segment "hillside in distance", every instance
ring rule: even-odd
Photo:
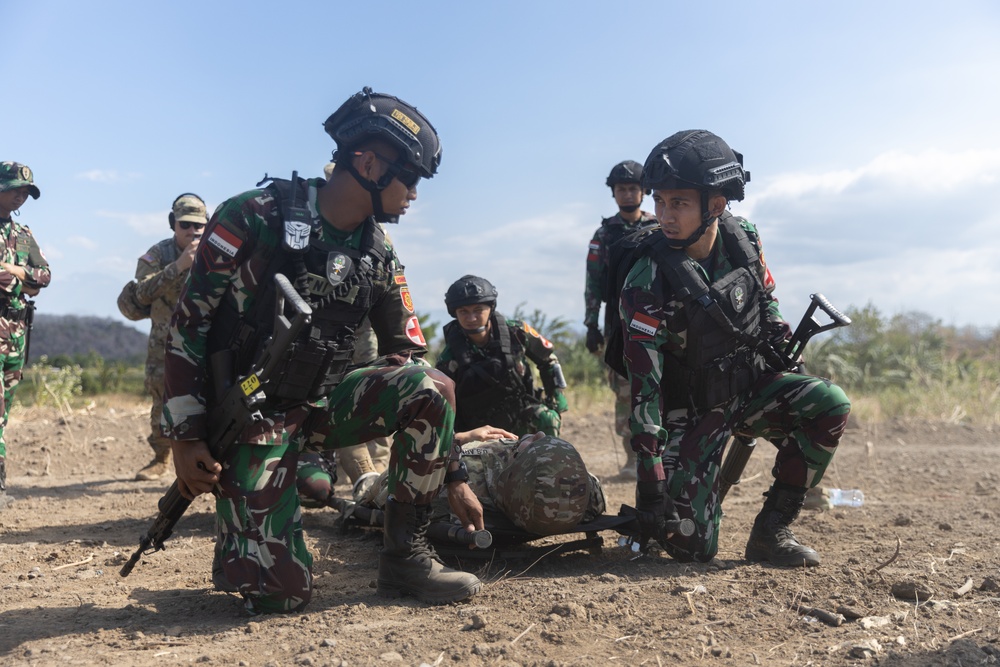
[[[109,361],[122,361],[130,363],[142,363],[145,358],[148,335],[117,320],[92,316],[38,314],[35,318],[33,330],[31,334],[29,363],[37,362],[44,354],[51,360],[59,356],[77,357],[94,353]]]

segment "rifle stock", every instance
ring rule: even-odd
[[[800,357],[808,341],[816,334],[850,325],[852,320],[837,309],[820,293],[810,294],[811,302],[783,351],[787,369],[791,370],[798,367]],[[739,483],[746,465],[755,450],[756,439],[746,435],[735,434],[729,443],[719,475],[718,502],[721,504],[731,488]],[[822,310],[831,320],[823,325],[816,317],[816,310]]]
[[[258,362],[250,372],[225,389],[220,401],[212,408],[209,421],[208,447],[214,459],[221,460],[247,426],[262,418],[258,408],[265,401],[264,387],[285,357],[302,328],[311,321],[312,309],[295,291],[286,276],[275,273],[276,295],[274,334]],[[143,555],[165,549],[164,542],[170,537],[176,524],[192,502],[182,497],[176,479],[158,503],[158,513],[146,534],[140,538],[139,546],[119,572],[122,577],[127,577]],[[285,315],[286,300],[295,312],[290,320]]]

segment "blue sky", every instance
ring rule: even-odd
[[[0,19],[5,28],[5,109],[0,158],[24,162],[34,170],[43,198],[25,204],[20,220],[30,225],[53,266],[53,284],[37,299],[41,312],[120,318],[114,300],[134,271],[136,258],[168,232],[169,203],[183,191],[199,192],[213,208],[227,197],[252,187],[264,175],[319,175],[334,146],[320,124],[343,100],[367,84],[419,106],[440,132],[444,157],[438,176],[420,185],[419,198],[400,224],[389,229],[405,264],[417,309],[444,321],[443,294],[450,283],[467,272],[482,275],[498,285],[501,311],[523,307],[581,323],[586,245],[602,218],[616,211],[604,178],[620,159],[643,161],[656,142],[681,129],[712,129],[743,154],[752,176],[747,199],[732,209],[758,224],[786,317],[797,322],[811,292],[820,291],[842,308],[872,303],[888,314],[919,309],[949,324],[997,327],[1000,321],[1000,133],[997,129],[1000,5],[990,2],[711,2],[376,2],[73,2],[0,0]]]

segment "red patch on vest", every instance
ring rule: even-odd
[[[413,316],[408,319],[405,326],[405,333],[408,339],[417,344],[422,346],[426,346],[426,341],[419,324],[417,316]]]
[[[409,289],[404,287],[402,288],[400,293],[402,302],[404,306],[408,312],[413,313],[414,311],[414,307],[411,295]]]

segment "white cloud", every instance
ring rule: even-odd
[[[145,236],[156,236],[160,237],[169,235],[169,229],[167,225],[168,214],[164,212],[152,213],[122,212],[103,210],[98,210],[94,214],[99,217],[123,223],[132,229]]]
[[[115,170],[93,169],[76,174],[76,178],[82,180],[99,183],[114,183],[126,181],[133,181],[141,178],[141,173],[131,172],[122,174]]]
[[[73,246],[87,250],[95,250],[98,246],[97,242],[87,237],[79,236],[72,236],[67,238],[67,242]]]

